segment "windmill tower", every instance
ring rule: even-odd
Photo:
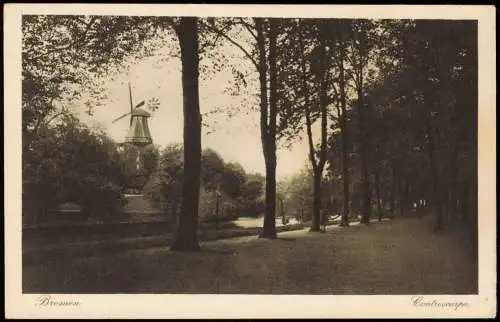
[[[141,108],[146,102],[142,101],[136,105],[133,104],[131,87],[130,83],[128,84],[130,105],[130,111],[120,116],[111,122],[113,124],[124,119],[128,116],[130,116],[129,121],[129,127],[123,143],[120,143],[121,150],[130,153],[134,153],[135,161],[135,165],[134,163],[136,177],[140,177],[142,168],[141,156],[145,149],[153,143],[148,123],[148,118],[151,116],[149,112]],[[142,188],[142,184],[134,184],[128,188],[137,189]]]
[[[130,83],[128,85],[129,90],[130,108],[130,112],[126,113],[112,121],[113,124],[121,120],[130,115],[129,129],[125,138],[125,144],[131,144],[135,146],[144,147],[153,143],[148,124],[148,118],[152,115],[148,112],[140,107],[146,103],[143,100],[134,107],[132,97],[132,93]]]

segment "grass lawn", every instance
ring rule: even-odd
[[[459,294],[477,294],[477,263],[457,240],[457,236],[449,233],[432,234],[425,219],[399,219],[373,224],[369,226],[359,225],[346,228],[333,228],[325,233],[310,233],[306,230],[280,233],[278,240],[271,241],[254,237],[244,237],[201,243],[203,251],[196,253],[176,253],[169,251],[167,247],[133,251],[101,257],[93,257],[47,263],[42,266],[24,266],[23,271],[23,293],[176,293],[277,294]]]

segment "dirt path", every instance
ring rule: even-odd
[[[424,220],[406,219],[389,221],[368,226],[360,225],[347,228],[334,228],[324,234],[299,231],[281,233],[278,240],[271,241],[254,237],[246,237],[202,243],[203,251],[199,253],[173,253],[166,248],[132,251],[123,254],[81,259],[23,268],[23,292],[69,293],[180,293],[303,294],[472,294],[477,292],[476,265],[457,245],[455,237],[449,234],[430,234]]]

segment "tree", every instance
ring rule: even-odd
[[[261,135],[266,168],[266,200],[265,202],[266,208],[262,233],[262,237],[267,238],[276,238],[275,216],[276,206],[276,133],[277,101],[277,41],[278,23],[276,19],[269,19],[269,62],[270,88],[269,117],[267,117],[267,106],[261,103]],[[263,21],[259,18],[255,18],[257,29],[259,52],[259,71],[265,71],[265,41]],[[267,81],[261,75],[261,88],[265,88],[264,82]],[[260,75],[268,73],[260,73]]]
[[[201,120],[199,102],[198,77],[198,67],[199,63],[198,48],[198,23],[197,18],[189,17],[182,17],[175,29],[179,39],[179,43],[181,51],[182,71],[183,104],[184,114],[184,167],[181,210],[176,236],[171,247],[173,250],[190,251],[199,249],[198,240],[198,214],[200,187],[201,157]]]
[[[243,209],[243,213],[245,216],[256,217],[264,213],[264,204],[263,199],[264,193],[265,179],[262,175],[258,174],[247,174],[245,183],[242,190],[242,197],[244,201]]]
[[[152,175],[150,179],[146,184],[143,190],[145,197],[149,199],[154,206],[164,211],[167,218],[172,218],[176,220],[179,214],[182,192],[183,168],[184,170],[183,149],[182,144],[171,144],[163,149],[159,157],[159,164],[157,169]]]
[[[23,153],[23,222],[27,223],[36,224],[47,220],[48,211],[63,202],[74,202],[79,204],[87,219],[106,220],[112,220],[121,214],[123,203],[121,192],[123,184],[125,180],[122,169],[122,162],[115,143],[102,133],[96,133],[77,121],[75,117],[66,122],[62,122],[53,127],[43,127],[39,129],[38,136]]]
[[[342,163],[343,197],[343,209],[341,219],[341,226],[348,227],[349,223],[348,217],[349,213],[349,202],[350,198],[349,189],[349,157],[348,153],[349,145],[349,141],[347,127],[347,118],[346,89],[347,85],[345,69],[346,49],[346,43],[345,39],[348,28],[350,26],[348,21],[340,20],[336,27],[338,40],[336,48],[338,53],[335,60],[339,71],[338,85],[339,89],[339,99],[337,102],[337,113],[339,117],[339,124],[341,139]]]
[[[281,111],[281,131],[285,131],[289,137],[294,138],[297,134],[297,130],[305,123],[309,151],[308,155],[313,174],[314,199],[311,231],[320,231],[320,214],[322,206],[322,191],[323,173],[328,155],[328,131],[336,129],[338,116],[330,108],[333,102],[339,103],[334,81],[337,72],[333,67],[333,54],[336,38],[331,36],[330,29],[336,27],[332,21],[318,20],[298,20],[290,23],[287,32],[288,37],[283,48],[281,79],[281,102],[284,107]],[[320,134],[318,147],[314,142],[313,127],[316,120],[320,121]]]
[[[427,139],[427,147],[434,194],[434,205],[436,213],[436,229],[441,230],[447,222],[451,223],[457,219],[453,216],[459,203],[456,192],[459,157],[459,149],[458,142],[465,139],[469,142],[473,141],[475,134],[470,133],[468,137],[471,141],[462,136],[461,127],[467,132],[475,126],[477,117],[477,85],[476,26],[472,23],[458,21],[451,25],[444,26],[437,22],[422,23],[417,21],[414,28],[419,34],[424,35],[424,41],[415,40],[410,47],[411,57],[416,59],[415,54],[428,55],[426,59],[419,61],[409,59],[421,72],[417,81],[421,88],[423,108],[423,116]],[[463,123],[467,117],[459,112],[460,99],[466,99],[460,109],[464,109],[472,122],[467,125]],[[473,143],[467,149],[471,155],[476,155],[477,143]],[[457,91],[457,87],[466,91],[464,97]],[[464,167],[468,169],[475,169],[474,163]],[[440,33],[432,32],[439,27]],[[460,39],[461,32],[465,38]]]
[[[273,239],[276,238],[275,216],[276,200],[276,135],[277,101],[274,97],[276,82],[275,58],[277,49],[276,48],[278,23],[276,19],[254,18],[250,20],[242,18],[232,19],[211,19],[202,25],[212,32],[218,37],[224,38],[241,51],[255,68],[259,77],[260,119],[260,125],[261,139],[266,171],[265,216],[263,228],[261,237]],[[247,50],[244,45],[236,41],[228,35],[227,31],[234,27],[240,27],[247,31],[252,40],[256,40],[253,44],[253,51]],[[270,97],[268,97],[268,91],[270,91]],[[238,74],[241,79],[241,74]]]
[[[364,86],[366,81],[365,76],[368,63],[375,44],[373,40],[374,26],[372,22],[367,20],[356,20],[353,24],[353,36],[351,62],[354,68],[353,77],[357,94],[357,101],[358,125],[360,149],[359,150],[362,179],[363,194],[362,223],[369,223],[371,215],[371,202],[372,196],[370,185],[368,162],[371,152],[368,139],[369,135],[369,129],[367,125],[367,121],[371,117],[369,105],[365,101],[365,95]]]
[[[205,149],[202,151],[201,170],[202,174],[201,178],[202,184],[206,189],[213,190],[217,190],[220,185],[220,179],[225,169],[225,165],[224,161],[220,155],[215,151],[211,149]]]
[[[365,86],[365,100],[370,106],[370,140],[373,146],[371,168],[379,182],[375,190],[379,189],[379,203],[382,195],[389,199],[393,210],[398,203],[401,215],[408,215],[415,207],[432,209],[435,217],[435,229],[439,230],[463,220],[457,206],[476,202],[476,172],[477,140],[475,127],[477,118],[477,27],[474,23],[459,21],[450,22],[426,21],[383,21],[382,25],[391,40],[382,42],[382,54],[378,55],[379,76]],[[478,210],[474,207],[467,212],[473,221]],[[458,192],[463,186],[470,194]],[[470,184],[457,184],[457,182],[470,182]]]
[[[311,63],[313,67],[315,62],[320,65],[314,68],[316,71],[314,77],[319,80],[319,110],[321,122],[321,131],[320,144],[318,153],[318,160],[316,160],[316,152],[312,143],[311,119],[307,107],[306,110],[306,122],[309,141],[309,156],[313,168],[314,176],[314,197],[312,231],[320,231],[321,217],[322,186],[323,172],[325,164],[327,160],[327,132],[329,127],[328,122],[329,117],[328,113],[329,95],[331,56],[330,52],[331,48],[328,44],[328,30],[329,25],[325,22],[319,24],[318,29],[319,47],[317,47],[318,59],[317,61],[313,55]]]
[[[159,154],[158,148],[152,145],[147,147],[138,147],[131,144],[122,144],[121,154],[124,164],[124,173],[126,177],[125,190],[131,189],[137,191],[142,189],[151,176],[156,170],[158,164]]]
[[[227,162],[224,166],[221,176],[220,188],[223,193],[227,196],[233,199],[236,199],[242,196],[243,190],[245,186],[246,182],[246,174],[244,170],[240,164],[231,162]]]
[[[317,95],[319,98],[318,102],[321,131],[319,151],[315,150],[312,133],[312,115],[310,106],[315,104],[310,101],[307,81],[308,75],[306,68],[306,58],[301,56],[302,83],[304,94],[304,113],[306,121],[306,128],[308,140],[309,152],[309,158],[313,170],[314,178],[314,192],[313,213],[311,231],[320,231],[321,206],[322,192],[321,187],[323,171],[326,162],[327,150],[328,107],[327,106],[329,101],[328,97],[329,73],[330,62],[326,37],[326,23],[315,21],[313,28],[317,36],[317,46],[313,49],[308,58],[310,66],[310,72],[317,85],[314,87],[318,89]],[[303,38],[299,33],[299,44],[301,48],[305,48]],[[299,26],[299,32],[304,26]]]
[[[313,175],[310,167],[304,167],[300,172],[285,180],[280,184],[281,188],[280,192],[283,196],[283,202],[287,205],[288,213],[292,213],[297,220],[301,222],[305,222],[311,220],[313,215],[312,211],[313,207]]]

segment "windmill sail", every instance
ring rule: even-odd
[[[129,91],[130,107],[130,113],[134,112],[133,111],[133,104],[132,97],[131,86],[130,82],[128,83]],[[130,125],[132,125],[132,116],[130,119]]]
[[[131,112],[129,112],[119,117],[112,121],[112,124],[115,123],[120,120],[131,114]]]

